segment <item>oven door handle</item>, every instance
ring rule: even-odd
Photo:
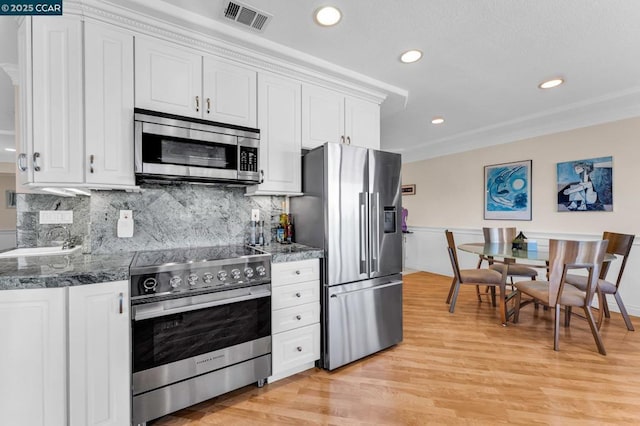
[[[163,307],[163,302],[133,306],[133,317],[134,321],[137,321],[186,312],[207,308],[229,304],[244,301],[267,297],[271,295],[271,291],[267,290],[256,293],[231,298],[215,300],[213,301],[188,305],[184,306],[167,309],[149,310],[144,310],[140,311],[139,308],[153,306]]]

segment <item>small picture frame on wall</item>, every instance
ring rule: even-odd
[[[514,162],[484,166],[484,220],[532,220],[531,180],[532,176],[532,160]]]
[[[613,211],[613,156],[602,157],[562,162],[557,164],[557,212],[564,212]]]
[[[12,190],[6,190],[5,192],[6,208],[11,209],[11,208],[15,209],[16,207],[16,192]]]
[[[416,193],[416,185],[414,184],[405,184],[407,185],[402,185],[401,190],[402,195],[415,195]]]

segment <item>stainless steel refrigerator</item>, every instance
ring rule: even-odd
[[[402,284],[401,183],[401,155],[336,143],[327,143],[303,155],[303,197],[291,197],[291,207],[296,227],[296,242],[324,249],[321,301],[322,322],[321,367],[331,370],[396,344],[402,341]]]

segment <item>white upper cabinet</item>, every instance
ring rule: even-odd
[[[85,58],[85,143],[85,174],[87,183],[135,185],[133,158],[133,105],[134,101],[133,62],[133,36],[108,25],[85,22]]]
[[[380,108],[378,104],[353,97],[321,87],[310,85],[303,85],[302,92],[302,148],[311,149],[328,142],[346,143],[369,148],[379,149],[380,143]]]
[[[210,56],[204,56],[199,53],[169,43],[140,37],[136,37],[135,70],[135,107],[190,117],[255,128],[257,124],[256,119],[256,71],[228,61]]]
[[[257,111],[256,104],[256,81],[257,75],[256,71],[241,66],[224,60],[212,57],[203,57],[203,118],[220,122],[255,128]]]
[[[267,194],[288,194],[301,193],[301,83],[297,81],[274,75],[260,73],[258,80],[258,126],[261,132],[259,165],[264,171],[264,180],[262,184],[247,188],[247,193],[252,195]]]
[[[202,117],[202,58],[200,54],[168,43],[136,36],[135,43],[135,103],[136,107],[191,117],[198,118]]]
[[[32,31],[32,64],[33,152],[30,165],[33,169],[33,181],[37,183],[82,183],[84,179],[84,168],[79,166],[83,158],[83,122],[82,45],[82,24],[79,19],[62,17],[34,17]]]

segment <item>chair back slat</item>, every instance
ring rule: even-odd
[[[497,228],[483,227],[484,239],[485,243],[493,244],[502,243],[511,243],[515,239],[516,235],[516,227],[511,227]]]
[[[622,262],[619,269],[616,281],[616,287],[619,287],[626,264],[634,241],[635,235],[614,233],[610,232],[603,232],[603,240],[608,240],[609,242],[607,249],[607,253],[622,256]],[[600,274],[600,279],[605,279],[612,262],[606,262],[603,266],[602,270]]]
[[[579,241],[557,240],[550,239],[549,242],[549,301],[551,306],[555,305],[559,295],[562,291],[564,284],[564,279],[567,269],[572,269],[583,268],[589,271],[588,285],[586,289],[588,300],[591,300],[596,288],[597,280],[607,247],[608,241]]]
[[[462,283],[457,254],[453,233],[445,229],[445,234],[447,239],[448,251],[453,271],[455,278],[461,283]]]

